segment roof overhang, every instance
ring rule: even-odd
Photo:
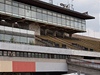
[[[75,17],[82,19],[94,19],[95,17],[85,14],[72,10],[60,7],[61,6],[58,6],[45,2],[38,0],[14,0],[16,1],[24,3],[35,6],[49,10],[53,11],[67,15]]]

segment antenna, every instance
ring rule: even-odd
[[[53,4],[53,0],[49,0],[49,3],[52,4]]]
[[[69,3],[66,4],[60,3],[60,6],[64,7],[63,8],[75,10],[74,9],[73,1],[75,0],[68,1],[70,0],[66,1]]]
[[[59,4],[64,8],[66,7],[66,5],[62,3]]]

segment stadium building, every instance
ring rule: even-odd
[[[0,0],[0,73],[1,71],[0,75],[58,75],[69,72],[68,71],[68,70],[66,62],[66,58],[69,58],[70,56],[69,52],[72,50],[80,51],[79,54],[82,53],[81,51],[85,52],[83,51],[95,51],[99,52],[100,50],[100,40],[88,37],[77,35],[73,35],[76,33],[81,33],[86,32],[86,20],[90,19],[94,19],[94,17],[89,15],[85,13],[81,13],[76,11],[65,8],[48,3],[38,0]],[[74,54],[72,57],[80,58],[85,59],[99,59],[94,57],[89,57],[88,55],[84,54],[82,56],[79,56],[78,54]],[[67,50],[68,48],[68,52]]]

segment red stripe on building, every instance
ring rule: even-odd
[[[13,60],[12,65],[13,72],[35,72],[36,70],[35,62],[24,62],[14,61]]]

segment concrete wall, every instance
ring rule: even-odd
[[[33,23],[29,25],[29,30],[35,31],[35,35],[40,35],[40,26],[38,24],[34,23]]]
[[[66,73],[67,69],[67,63],[63,63],[55,62],[57,63],[51,62],[46,63],[48,62],[37,62],[36,65],[37,66],[36,70],[39,72],[42,72],[40,71],[45,72],[51,72],[49,71],[54,72],[54,71],[57,72],[61,72],[65,71]]]
[[[32,58],[28,58],[14,57],[2,57],[4,56],[0,57],[0,72],[67,72],[68,70],[66,60],[65,60],[59,59],[61,60],[55,59],[46,59]]]

